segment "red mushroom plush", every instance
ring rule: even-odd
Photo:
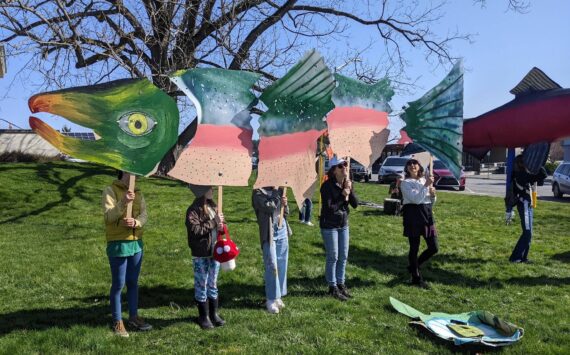
[[[224,223],[223,227],[223,231],[218,231],[217,241],[214,247],[214,254],[213,256],[215,260],[221,263],[221,267],[223,271],[230,271],[236,268],[235,258],[239,255],[240,251],[236,244],[232,240],[230,236],[226,225]]]

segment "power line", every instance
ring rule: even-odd
[[[13,126],[19,129],[25,129],[21,127],[20,127],[17,125],[7,120],[0,118],[0,121],[3,121],[7,123],[11,126]]]

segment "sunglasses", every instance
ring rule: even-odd
[[[417,162],[408,162],[407,164],[408,166],[415,165],[419,165],[419,163]]]
[[[335,165],[337,166],[335,167],[342,168],[348,167],[348,163],[346,162],[342,162],[344,163],[341,163],[337,165]]]

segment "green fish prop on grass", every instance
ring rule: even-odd
[[[64,153],[77,158],[110,166],[133,174],[146,176],[151,174],[166,153],[175,143],[178,137],[179,111],[174,100],[146,79],[124,79],[98,85],[72,88],[34,95],[29,100],[28,104],[32,113],[45,112],[63,117],[74,123],[93,130],[101,138],[94,141],[87,141],[64,136],[36,117],[30,117],[30,125],[32,129],[56,148]]]
[[[509,345],[518,341],[523,337],[524,329],[502,320],[493,314],[487,311],[475,311],[457,314],[450,314],[438,312],[433,312],[427,315],[405,304],[394,298],[390,297],[390,302],[394,309],[407,316],[414,319],[410,324],[421,326],[442,339],[453,342],[455,345],[476,344],[492,347],[497,347]]]

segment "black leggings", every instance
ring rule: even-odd
[[[409,270],[413,278],[420,278],[419,268],[422,264],[438,252],[438,240],[437,236],[423,237],[426,241],[427,245],[427,249],[423,251],[418,260],[418,254],[420,245],[421,237],[422,236],[418,235],[413,237],[408,237],[409,242],[410,246],[409,253]]]

